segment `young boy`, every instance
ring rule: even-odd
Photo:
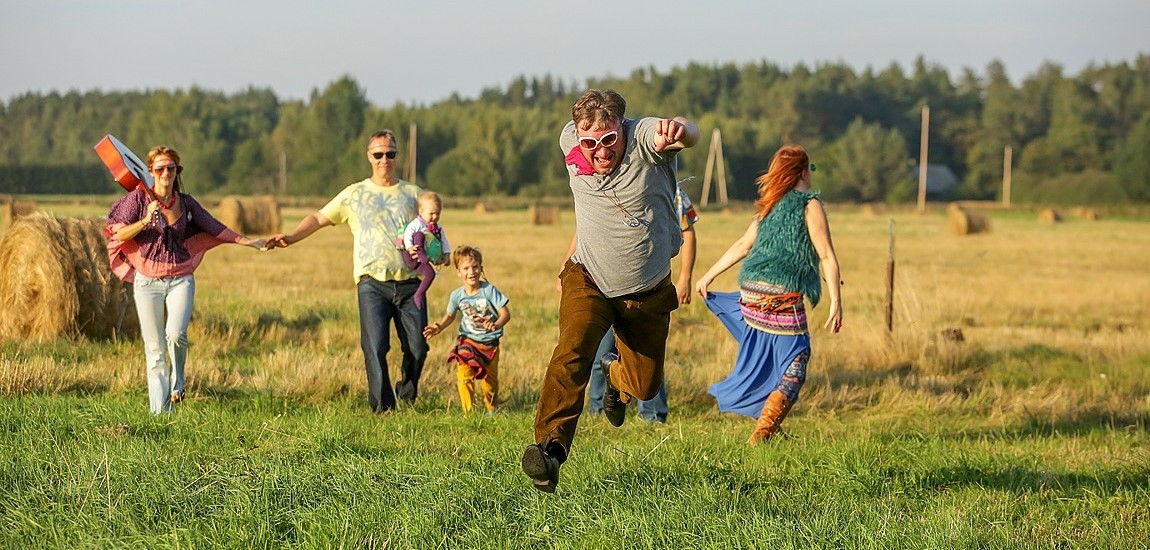
[[[504,327],[512,317],[507,306],[508,300],[496,287],[483,280],[483,266],[482,255],[478,249],[464,245],[453,251],[451,260],[464,284],[452,292],[444,316],[437,322],[425,327],[424,336],[428,339],[438,334],[451,325],[459,312],[463,313],[460,324],[458,341],[448,357],[448,362],[457,364],[457,385],[464,414],[472,410],[474,398],[474,384],[477,380],[483,394],[484,405],[489,415],[496,410],[498,386],[499,342]]]

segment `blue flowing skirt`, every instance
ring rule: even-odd
[[[725,379],[710,386],[709,393],[715,397],[721,412],[731,412],[758,419],[769,393],[778,387],[785,370],[800,353],[810,349],[810,334],[794,335],[777,335],[751,328],[744,321],[739,304],[740,292],[724,292],[720,293],[709,293],[704,300],[709,310],[716,316],[739,343],[738,354],[731,374]]]

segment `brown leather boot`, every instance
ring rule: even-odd
[[[793,402],[779,391],[773,391],[768,396],[756,425],[749,438],[748,443],[753,446],[769,440],[780,431],[781,424],[791,408]]]

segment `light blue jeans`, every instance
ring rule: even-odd
[[[187,329],[191,318],[196,284],[192,275],[187,275],[163,279],[155,279],[136,273],[134,279],[134,297],[145,348],[150,411],[155,414],[171,411],[173,394],[182,396],[185,382],[184,371],[188,348]],[[167,313],[165,322],[165,308]]]

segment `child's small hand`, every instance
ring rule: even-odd
[[[439,323],[433,323],[432,325],[428,325],[423,331],[423,335],[425,339],[429,339],[440,333],[441,329]]]

